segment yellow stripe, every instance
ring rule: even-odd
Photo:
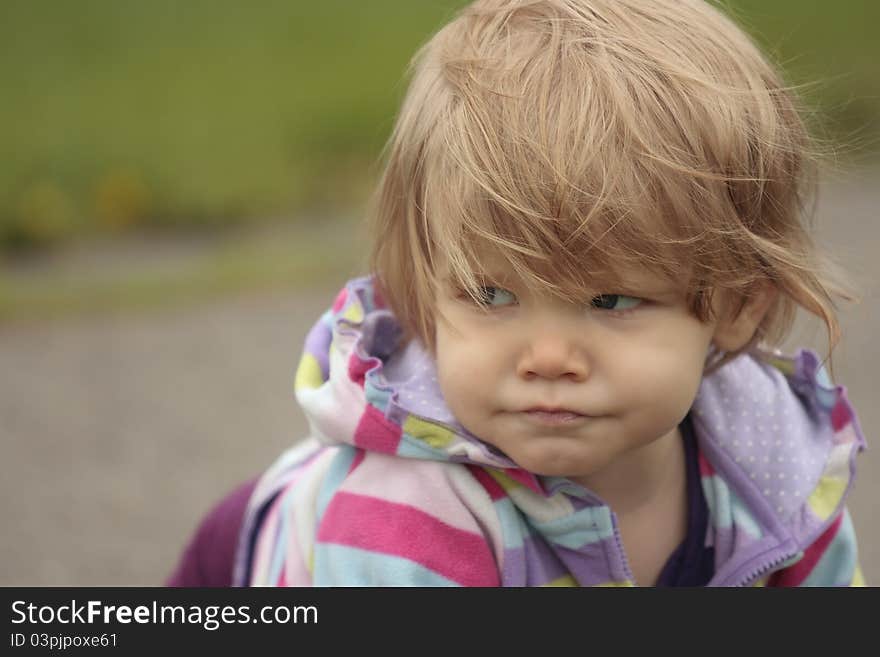
[[[633,582],[626,580],[628,581],[611,581],[596,585],[594,586],[601,587],[634,587]]]
[[[794,374],[794,364],[792,361],[782,358],[771,357],[767,359],[767,362],[786,375],[791,376]]]
[[[359,323],[363,321],[364,315],[363,308],[359,301],[353,301],[348,307],[342,315],[343,318],[355,323]]]
[[[319,362],[313,355],[307,353],[302,356],[296,373],[295,382],[295,390],[319,388],[323,383],[323,374]]]
[[[858,564],[855,569],[853,578],[850,586],[855,587],[865,587],[866,585],[862,571]]]
[[[836,477],[832,477],[822,476],[817,486],[809,497],[808,502],[811,509],[820,519],[825,520],[829,518],[839,505],[847,486],[847,480]]]
[[[579,586],[576,580],[572,575],[568,574],[551,581],[543,585],[545,587],[575,587]],[[634,587],[633,583],[629,581],[610,581],[595,585],[598,587]]]
[[[447,446],[454,441],[455,437],[452,432],[436,424],[425,421],[413,416],[409,416],[402,426],[405,433],[425,443],[434,448],[441,449]]]
[[[488,473],[492,476],[505,492],[509,492],[518,488],[523,488],[522,484],[513,479],[502,471],[494,468],[485,468]]]
[[[548,587],[576,587],[579,585],[572,575],[564,575],[543,585],[543,586]]]

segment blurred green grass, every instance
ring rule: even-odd
[[[401,97],[403,69],[415,48],[463,2],[450,0],[325,0],[321,3],[279,0],[244,3],[232,0],[192,1],[81,0],[75,3],[40,0],[4,0],[0,12],[0,75],[4,89],[0,123],[0,251],[49,244],[74,236],[123,232],[133,227],[206,228],[296,214],[304,208],[349,208],[361,202],[375,173],[375,163]],[[808,100],[821,109],[832,137],[867,142],[880,133],[880,80],[876,68],[880,48],[874,32],[880,21],[880,3],[858,0],[831,3],[814,0],[737,0],[724,2],[789,69],[792,82],[826,81],[807,92]]]
[[[116,232],[136,225],[210,227],[318,206],[345,207],[361,199],[374,171],[374,161],[391,126],[405,64],[418,43],[447,15],[453,3],[392,0],[303,2],[272,0],[250,3],[229,0],[191,1],[84,0],[74,3],[25,0],[4,0],[0,14],[0,77],[5,83],[0,115],[0,239],[8,247],[49,242],[72,234]]]
[[[749,31],[775,61],[782,66],[790,83],[802,86],[801,93],[809,108],[814,111],[814,127],[820,137],[836,142],[843,159],[852,163],[876,163],[876,155],[880,147],[880,77],[877,63],[880,59],[880,42],[877,38],[877,27],[880,23],[880,4],[874,0],[843,0],[836,2],[816,0],[723,0],[721,4]]]

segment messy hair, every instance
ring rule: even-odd
[[[812,242],[805,219],[815,186],[816,153],[793,92],[741,28],[719,10],[702,0],[478,0],[465,8],[421,48],[411,63],[411,82],[385,153],[386,163],[372,210],[374,245],[371,263],[379,284],[406,332],[433,348],[436,293],[441,261],[450,279],[478,299],[485,247],[497,250],[527,287],[577,302],[634,267],[680,283],[691,312],[703,322],[713,318],[712,296],[720,292],[735,300],[734,317],[757,291],[770,284],[778,292],[747,349],[780,344],[789,334],[798,305],[820,318],[828,329],[829,353],[840,337],[834,298],[851,298],[831,264]]]

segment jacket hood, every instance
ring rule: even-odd
[[[758,524],[751,539],[766,533],[793,536],[798,544],[815,534],[840,505],[853,480],[855,454],[864,448],[864,439],[843,387],[831,384],[814,353],[804,350],[791,359],[775,354],[760,359],[745,354],[703,379],[690,414],[705,462],[701,464],[704,477],[718,470],[733,490],[705,489],[710,506],[725,505],[726,511],[715,509],[716,515],[736,514],[736,502],[746,502]],[[442,399],[433,360],[422,345],[414,340],[401,347],[401,328],[378,294],[369,276],[350,281],[309,333],[296,377],[296,396],[308,420],[313,436],[325,444],[347,444],[400,457],[468,463],[503,470],[505,475],[544,498],[573,490],[578,486],[560,477],[539,477],[520,468],[506,456],[474,436],[456,421]],[[598,504],[602,502],[581,489],[578,496]]]
[[[359,448],[413,458],[458,462],[518,470],[512,461],[475,437],[456,421],[446,406],[438,385],[434,363],[424,346],[415,339],[401,347],[402,330],[374,288],[370,277],[350,280],[337,297],[331,309],[324,314],[309,332],[296,376],[295,393],[309,423],[312,435],[324,444],[346,443]]]

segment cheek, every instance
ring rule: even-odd
[[[487,398],[487,392],[495,389],[497,385],[493,381],[491,355],[475,341],[464,340],[461,336],[447,333],[439,329],[437,333],[436,359],[439,385],[445,401],[455,416],[464,423],[484,406]]]
[[[653,415],[669,416],[675,422],[684,416],[691,406],[700,383],[710,338],[704,330],[690,330],[655,341],[645,341],[637,346],[631,345],[623,366],[617,369],[617,389],[626,399],[625,406],[648,410]]]
[[[460,339],[458,339],[447,330],[440,328],[436,334],[436,350],[435,359],[439,386],[444,397],[455,414],[454,406],[461,388],[464,383],[469,380],[467,371],[464,367],[467,361],[465,352]]]

